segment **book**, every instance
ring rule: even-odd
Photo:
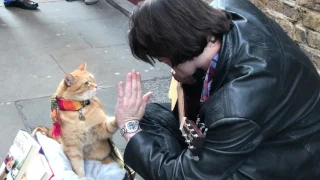
[[[72,167],[70,162],[66,155],[65,155],[61,146],[57,141],[44,135],[39,132],[35,133],[35,138],[39,143],[42,147],[42,151],[51,167],[52,171],[54,175],[54,179],[69,179],[64,177],[67,173],[68,172],[73,173]],[[68,178],[71,179],[73,178]]]
[[[23,130],[19,130],[5,158],[5,159],[0,168],[0,180],[21,180],[28,167],[32,162],[32,160],[36,157],[38,153],[41,149],[41,147],[29,133]]]
[[[38,153],[35,157],[32,162],[28,167],[22,178],[22,179],[27,180],[50,180],[54,175],[50,166],[44,154],[40,153]]]

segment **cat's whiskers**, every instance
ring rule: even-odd
[[[100,90],[108,89],[109,88],[113,86],[108,86],[106,87],[102,86],[98,86],[97,89]]]
[[[98,89],[100,92],[100,90],[103,91],[107,91],[107,89]]]
[[[103,81],[101,82],[100,82],[97,84],[98,86],[102,84],[107,82],[108,81]]]

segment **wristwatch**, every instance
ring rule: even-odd
[[[133,133],[139,130],[140,128],[139,122],[135,120],[131,120],[131,121],[126,122],[124,126],[124,128],[123,126],[120,130],[121,135],[124,136],[125,133]]]

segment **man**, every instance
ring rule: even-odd
[[[136,8],[131,17],[131,24],[128,37],[133,56],[153,65],[155,59],[168,65],[174,70],[173,76],[183,84],[193,85],[202,89],[199,101],[203,103],[197,115],[208,130],[198,159],[194,158],[191,150],[185,142],[179,129],[179,124],[176,113],[171,112],[170,106],[159,104],[147,104],[151,93],[141,96],[141,75],[134,70],[127,75],[125,90],[121,81],[118,88],[118,101],[115,115],[123,136],[128,142],[124,155],[125,162],[145,179],[175,179],[274,179],[320,179],[320,77],[310,60],[282,29],[276,22],[270,19],[251,3],[246,0],[214,0],[211,7],[201,0],[146,0]],[[199,95],[195,93],[191,97]]]
[[[36,3],[30,0],[4,0],[4,3],[5,7],[16,7],[29,10],[36,10],[38,6],[38,3]]]

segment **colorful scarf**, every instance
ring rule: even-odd
[[[81,120],[85,120],[85,118],[82,113],[82,108],[90,104],[90,100],[80,101],[68,100],[61,98],[57,97],[57,95],[53,95],[51,98],[51,117],[53,122],[52,133],[53,138],[55,138],[61,135],[61,130],[60,121],[58,113],[58,110],[67,111],[79,111],[79,119]]]
[[[215,73],[215,70],[216,66],[219,56],[218,52],[213,58],[210,64],[210,66],[208,70],[207,71],[203,86],[201,98],[202,101],[204,101],[208,100],[210,95],[209,94],[209,90],[210,92],[213,77]]]

